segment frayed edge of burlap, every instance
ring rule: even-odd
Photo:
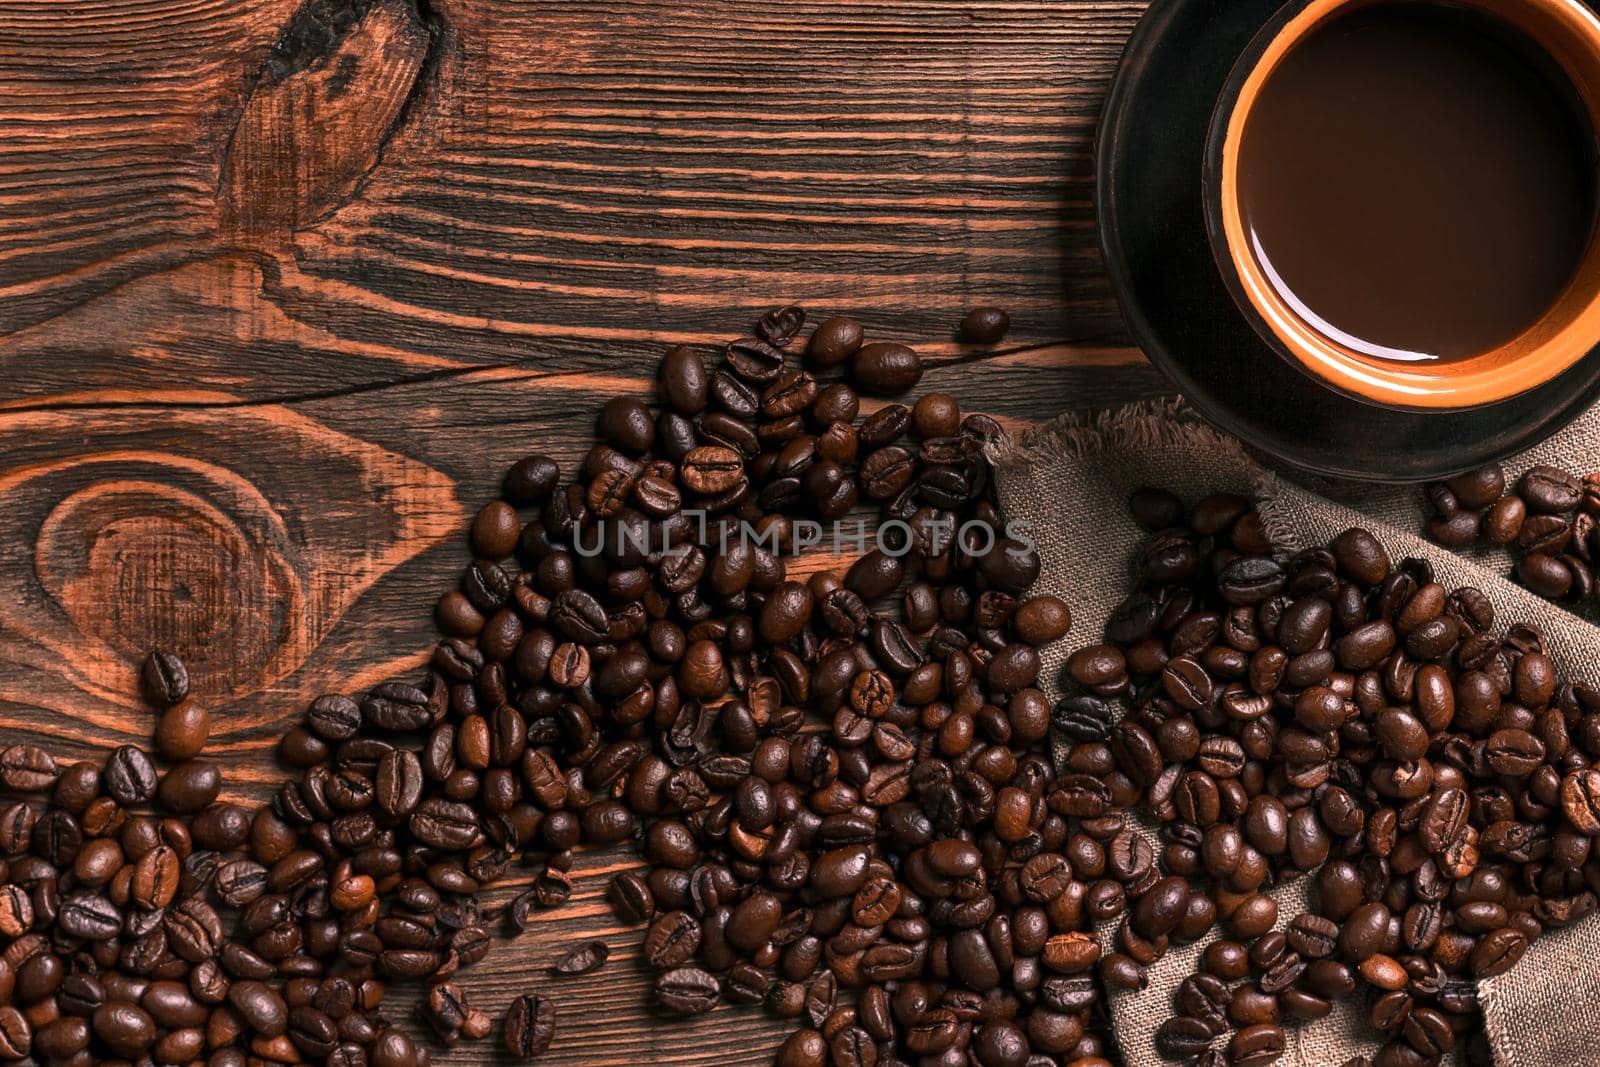
[[[987,455],[996,470],[1066,463],[1080,463],[1100,455],[1146,449],[1189,449],[1213,453],[1220,464],[1236,466],[1243,480],[1248,481],[1268,540],[1282,552],[1297,551],[1301,536],[1279,502],[1290,484],[1279,474],[1256,461],[1241,442],[1206,423],[1181,397],[1165,397],[1113,408],[1071,411],[1022,434],[1003,438],[989,447]],[[1181,486],[1160,486],[1181,492]]]
[[[1151,448],[1186,448],[1222,450],[1252,468],[1256,465],[1248,458],[1239,442],[1204,423],[1182,398],[1168,397],[1118,407],[1069,412],[1017,436],[1007,436],[989,447],[988,457],[995,468],[1001,469],[1067,462],[1078,462],[1103,453]]]
[[[1256,505],[1267,541],[1279,552],[1293,552],[1300,549],[1303,536],[1284,515],[1285,509],[1279,506],[1279,500],[1284,491],[1285,481],[1276,473],[1265,468],[1260,468],[1252,481]]]
[[[1495,1006],[1500,994],[1492,982],[1477,984],[1478,997],[1484,1017],[1490,1045],[1496,1063],[1514,1067],[1531,1062],[1526,1059],[1516,1035],[1505,1025],[1506,1011]]]

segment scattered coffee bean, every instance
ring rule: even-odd
[[[508,1009],[503,1023],[504,1045],[508,1052],[520,1059],[531,1059],[541,1055],[548,1050],[554,1039],[556,1027],[556,1010],[549,998],[536,994],[523,994],[514,999]]]
[[[1000,308],[986,306],[975,308],[969,312],[961,322],[958,333],[961,340],[977,344],[996,344],[1004,338],[1010,327],[1010,318],[1007,312]]]
[[[169,708],[182,702],[189,694],[189,676],[183,660],[168,651],[157,650],[149,653],[142,666],[140,677],[142,693],[147,702],[159,709]]]
[[[552,973],[562,976],[572,976],[590,973],[603,967],[609,958],[609,949],[603,941],[591,941],[574,948],[562,955],[551,967]]]

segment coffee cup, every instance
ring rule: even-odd
[[[1598,130],[1600,126],[1600,19],[1578,0],[1292,0],[1253,40],[1230,75],[1212,117],[1203,180],[1208,234],[1218,266],[1236,304],[1271,349],[1321,383],[1370,404],[1403,409],[1456,410],[1491,405],[1547,383],[1600,345],[1600,241],[1596,237]]]

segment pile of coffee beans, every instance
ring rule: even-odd
[[[426,982],[412,1010],[421,1031],[446,1046],[493,1032],[459,975],[538,912],[566,901],[575,847],[636,842],[650,866],[618,877],[609,894],[620,915],[649,926],[644,949],[660,1011],[696,1015],[723,1001],[764,1005],[799,1028],[776,1054],[782,1065],[980,1062],[984,1067],[1106,1064],[1080,896],[1070,892],[1067,818],[1056,803],[1037,648],[1067,633],[1070,610],[1056,597],[1027,597],[1039,558],[997,508],[984,451],[1000,427],[940,393],[907,405],[862,400],[915,387],[924,369],[913,348],[867,338],[860,322],[830,318],[801,342],[804,311],[777,310],[719,353],[675,348],[661,362],[657,409],[628,396],[602,407],[597,442],[570,481],[542,454],[519,461],[470,529],[475,559],[436,610],[445,637],[424,677],[318,698],[277,749],[296,774],[258,811],[221,801],[219,768],[200,758],[210,727],[177,656],[153,653],[141,678],[157,716],[154,751],[125,745],[102,764],[59,766],[44,749],[22,744],[0,752],[0,785],[18,797],[0,809],[1,1058],[52,1064],[326,1062],[345,1067],[411,1067],[430,1053],[381,1011],[390,981]],[[534,1058],[556,1041],[558,1008],[533,991],[515,1000],[500,1029],[508,1053]],[[847,569],[790,573],[796,552],[826,536],[869,550]],[[479,894],[515,865],[533,870],[533,886],[501,911],[484,909]],[[557,962],[556,974],[586,973],[606,963],[605,946],[585,945]],[[824,527],[854,514],[867,522],[857,530]]]
[[[1562,681],[1537,629],[1514,623],[1502,634],[1489,601],[1475,588],[1445,589],[1424,560],[1393,561],[1372,534],[1359,529],[1283,560],[1268,553],[1258,516],[1243,497],[1209,496],[1187,509],[1168,492],[1142,491],[1131,509],[1152,534],[1136,554],[1140,585],[1114,612],[1104,642],[1073,653],[1067,671],[1079,691],[1063,705],[1062,726],[1077,740],[1057,787],[1083,795],[1082,814],[1138,808],[1160,825],[1159,852],[1139,838],[1118,838],[1103,850],[1068,851],[1089,896],[1126,896],[1130,905],[1100,970],[1114,987],[1136,984],[1135,968],[1221,924],[1157,1036],[1164,1055],[1205,1064],[1270,1064],[1286,1047],[1285,1025],[1326,1015],[1335,1001],[1362,996],[1371,1024],[1388,1039],[1372,1062],[1382,1067],[1434,1064],[1464,1038],[1468,1064],[1491,1063],[1473,983],[1509,971],[1534,938],[1593,914],[1600,888],[1600,768],[1600,691]],[[1266,888],[1308,877],[1311,911],[1283,917]],[[1545,474],[1524,481],[1536,493]]]
[[[785,306],[721,349],[673,348],[661,362],[654,401],[617,396],[599,410],[596,442],[569,478],[543,453],[518,461],[470,527],[473,560],[435,609],[443,633],[423,676],[316,699],[277,747],[293,774],[259,810],[220,801],[220,768],[203,757],[210,726],[177,656],[153,652],[140,674],[155,741],[67,767],[29,743],[0,753],[0,1060],[52,1065],[327,1063],[340,1067],[425,1066],[432,1046],[484,1039],[496,1031],[461,972],[571,895],[574,849],[631,842],[647,862],[608,886],[616,914],[641,926],[657,1011],[692,1017],[725,1002],[762,1007],[796,1027],[775,1053],[778,1067],[1110,1067],[1102,991],[1141,989],[1156,958],[1221,926],[1158,1035],[1162,1053],[1203,1064],[1270,1064],[1286,1049],[1286,1026],[1361,994],[1385,1043],[1376,1067],[1429,1065],[1463,1042],[1468,1064],[1488,1063],[1473,981],[1508,970],[1541,932],[1591,914],[1600,884],[1600,692],[1562,682],[1533,627],[1499,630],[1482,593],[1441,588],[1424,561],[1393,562],[1372,535],[1353,529],[1326,548],[1276,556],[1249,500],[1139,491],[1129,504],[1151,536],[1136,552],[1136,585],[1097,642],[1071,655],[1058,707],[1039,690],[1040,651],[1070,631],[1068,604],[1030,591],[1041,564],[1027,533],[1000,512],[985,451],[1001,428],[942,393],[888,403],[923,377],[918,353],[833,317],[803,338],[805,312]],[[1565,521],[1568,540],[1523,546],[1564,566],[1592,525],[1583,483],[1539,469],[1522,480],[1516,531]],[[517,996],[498,1028],[504,1052],[530,1060],[559,1042],[559,1008],[546,987]],[[1434,505],[1504,517],[1503,478],[1448,482]],[[550,968],[549,983],[606,966],[608,946],[575,945]],[[417,1039],[383,1011],[389,982],[421,982],[410,1008]],[[1313,910],[1281,917],[1268,888],[1307,877]],[[978,308],[960,330],[976,343],[1004,335],[1005,314]],[[482,893],[516,866],[532,885],[506,905],[488,906]],[[1059,768],[1047,751],[1053,724],[1071,745]],[[1160,825],[1154,848],[1134,820]]]
[[[776,1054],[783,1067],[975,1062],[986,1067],[1106,1063],[1106,1043],[1091,1026],[1099,999],[1082,896],[1069,893],[1068,817],[1051,802],[1057,777],[1045,750],[1051,708],[1038,688],[1039,646],[1063,637],[1072,620],[1058,598],[1026,596],[1040,563],[998,510],[984,450],[1000,427],[940,393],[862,413],[863,395],[896,394],[917,384],[923,365],[910,347],[867,340],[860,322],[830,318],[800,342],[804,312],[785,307],[711,361],[702,350],[675,348],[661,362],[657,411],[632,396],[610,400],[598,416],[599,440],[569,484],[545,455],[522,459],[472,526],[476,560],[437,610],[447,638],[434,660],[446,707],[423,746],[422,796],[445,792],[464,833],[426,846],[465,852],[475,881],[489,858],[543,864],[538,884],[512,911],[559,904],[575,844],[640,841],[649,868],[617,876],[609,896],[623,919],[649,924],[642,951],[661,1012],[695,1016],[723,1002],[759,1004],[800,1026]],[[875,545],[844,571],[791,572],[794,552],[865,504],[869,524],[852,539]],[[468,736],[480,758],[460,760]]]
[[[1595,567],[1600,558],[1600,539],[1596,535],[1600,506],[1600,472],[1581,477],[1552,466],[1533,466],[1509,489],[1504,469],[1492,464],[1444,482],[1430,483],[1425,490],[1430,516],[1426,524],[1426,535],[1441,545],[1458,549],[1480,544],[1508,547],[1517,557],[1514,576],[1518,583],[1539,595],[1555,601],[1588,602],[1598,594]]]
[[[255,811],[222,800],[220,767],[201,756],[210,735],[207,712],[188,696],[189,674],[177,656],[157,651],[144,664],[141,689],[156,710],[154,754],[136,744],[118,747],[102,762],[59,763],[42,747],[20,743],[0,750],[0,783],[11,797],[0,808],[0,1060],[65,1066],[209,1063],[213,1067],[319,1061],[346,1067],[412,1067],[429,1062],[427,1052],[381,1016],[386,981],[378,974],[382,923],[400,921],[416,904],[432,924],[441,899],[422,879],[398,880],[401,858],[375,814],[371,779],[352,767],[322,774],[287,804]],[[378,885],[397,902],[380,918]]]

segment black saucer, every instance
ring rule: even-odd
[[[1545,386],[1495,405],[1458,412],[1408,412],[1381,408],[1337,393],[1280,357],[1262,341],[1229,297],[1209,246],[1202,210],[1202,166],[1213,107],[1236,60],[1284,0],[1155,0],[1131,37],[1106,107],[1097,144],[1097,208],[1102,248],[1131,331],[1150,360],[1171,377],[1197,410],[1216,425],[1276,459],[1319,474],[1378,481],[1417,481],[1447,476],[1532,447],[1567,425],[1600,396],[1600,347]]]

